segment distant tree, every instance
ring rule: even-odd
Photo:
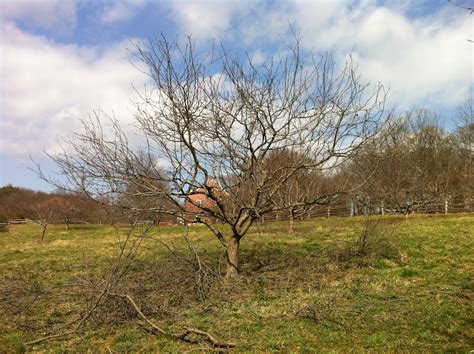
[[[9,184],[2,187],[0,187],[0,199],[4,198],[12,194],[13,193],[21,191],[21,188],[12,186],[13,185]]]
[[[473,162],[474,154],[474,103],[472,97],[458,107],[456,119],[457,127],[455,134],[461,153],[462,159],[464,160],[463,177],[464,193],[465,197],[473,201],[474,199],[474,166]]]
[[[301,169],[292,174],[286,181],[285,185],[278,189],[272,198],[274,207],[279,210],[285,210],[288,214],[288,231],[293,234],[294,228],[294,220],[310,211],[317,205],[327,205],[336,199],[338,195],[350,191],[351,185],[340,183],[336,185],[331,185],[331,176],[324,175],[324,169]],[[302,156],[297,152],[285,148],[274,150],[270,153],[264,163],[264,169],[266,173],[273,174],[273,178],[277,179],[287,175],[287,171],[291,170],[305,162],[310,166],[312,163],[311,158],[306,156]]]
[[[370,182],[364,188],[364,193],[372,202],[384,207],[404,214],[408,216],[422,206],[438,204],[454,196],[459,188],[459,177],[463,165],[460,156],[460,152],[453,136],[444,131],[438,124],[435,113],[427,110],[419,110],[411,114],[401,118],[386,131],[383,136],[384,148],[379,150],[368,147],[365,154],[352,165],[356,178],[370,178]]]
[[[43,241],[45,237],[46,231],[48,226],[52,220],[56,215],[63,205],[63,202],[58,196],[54,196],[47,199],[38,203],[35,203],[33,206],[37,214],[37,218],[38,222],[41,226],[41,241]]]
[[[55,204],[53,216],[54,216],[54,221],[63,223],[66,225],[66,229],[69,230],[72,222],[77,221],[81,214],[78,203],[78,198],[73,195],[55,195]]]
[[[410,152],[412,156],[414,168],[417,173],[416,175],[420,181],[425,183],[425,193],[431,194],[432,198],[442,202],[446,199],[451,199],[457,192],[459,185],[459,177],[462,170],[462,161],[458,147],[453,136],[447,132],[434,122],[430,121],[425,122],[421,121],[418,126],[412,128],[413,134],[409,141],[410,145]]]
[[[20,219],[29,219],[36,220],[38,216],[36,205],[39,205],[54,197],[58,198],[57,207],[53,216],[53,221],[59,223],[64,223],[68,229],[72,221],[100,222],[105,220],[106,216],[98,203],[87,196],[74,191],[68,192],[57,190],[52,193],[39,192],[24,188],[16,187],[9,185],[0,188],[0,216],[7,220]]]
[[[24,188],[8,186],[4,189],[2,188],[4,192],[0,198],[0,215],[1,215],[8,219],[23,219],[27,218],[32,219],[36,219],[36,212],[32,207],[32,205],[46,199],[49,195],[43,192],[37,192]],[[8,193],[4,193],[7,189]]]
[[[139,150],[133,163],[133,168],[136,178],[129,178],[118,198],[117,204],[124,207],[121,209],[128,219],[135,220],[138,213],[141,218],[157,223],[160,221],[176,221],[175,217],[170,218],[169,214],[159,212],[155,210],[156,206],[162,204],[161,208],[178,211],[180,209],[175,207],[174,203],[170,203],[167,199],[162,196],[169,194],[169,183],[166,181],[165,174],[158,165],[158,159],[150,153],[143,150]],[[162,193],[156,193],[159,189]],[[155,193],[150,193],[151,189]]]

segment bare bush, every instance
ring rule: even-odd
[[[356,240],[343,242],[341,247],[337,246],[332,252],[331,256],[339,261],[362,260],[366,260],[370,261],[382,259],[389,259],[397,262],[401,261],[401,255],[399,250],[394,241],[396,224],[386,222],[381,218],[367,215],[362,229]]]

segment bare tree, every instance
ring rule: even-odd
[[[301,169],[292,174],[273,196],[274,208],[281,210],[286,210],[288,214],[288,232],[294,233],[294,223],[295,219],[311,211],[317,205],[327,205],[337,198],[338,194],[345,193],[348,189],[343,186],[352,187],[348,184],[339,183],[336,185],[331,184],[337,180],[332,176],[325,174],[324,171],[309,169]],[[296,151],[292,151],[285,148],[272,151],[264,162],[266,170],[274,174],[274,178],[278,178],[278,174],[285,176],[287,170],[293,169],[295,164],[301,164],[301,159],[307,159],[307,163],[312,165],[311,157],[300,157]]]
[[[465,193],[467,197],[471,202],[474,198],[474,167],[473,163],[474,151],[474,103],[471,97],[458,107],[456,119],[457,125],[456,137],[464,162],[463,174],[465,182],[464,184],[465,188]]]
[[[421,207],[437,205],[454,196],[459,188],[459,175],[463,166],[457,145],[453,137],[438,125],[436,112],[424,110],[419,110],[402,117],[383,133],[383,149],[377,149],[367,146],[363,159],[355,160],[350,166],[353,173],[364,179],[371,178],[371,182],[366,184],[362,192],[373,204],[381,206],[389,210],[409,215]]]
[[[48,226],[52,220],[54,214],[61,205],[61,201],[59,197],[51,197],[39,203],[32,205],[37,215],[38,222],[41,226],[41,235],[40,239],[43,241],[45,237],[46,231]]]
[[[177,216],[185,213],[183,201],[196,207],[192,212],[195,220],[206,225],[224,246],[227,264],[226,277],[238,275],[240,242],[254,222],[266,214],[289,207],[275,203],[277,197],[296,174],[330,174],[376,136],[386,116],[384,111],[385,93],[381,86],[363,83],[351,59],[340,69],[330,55],[319,55],[312,51],[301,50],[298,38],[292,46],[283,48],[278,56],[259,66],[254,65],[251,59],[230,53],[223,46],[217,51],[202,57],[189,38],[183,45],[162,37],[136,46],[137,64],[151,79],[154,88],[137,94],[135,118],[144,143],[139,149],[159,158],[162,167],[152,164],[147,167],[149,173],[143,174],[137,148],[132,147],[118,123],[111,116],[107,121],[111,123],[106,131],[104,124],[105,114],[99,112],[91,118],[83,120],[84,130],[67,140],[62,153],[52,157],[67,181],[48,180],[53,183],[73,187],[96,198],[107,196],[108,200],[118,202],[124,193],[137,198],[151,197],[164,201],[137,212],[157,212]],[[272,151],[286,149],[298,156],[289,166],[267,167],[265,162]],[[321,202],[328,195],[304,196],[292,200],[293,207],[308,206]],[[195,194],[204,194],[212,203],[196,203]],[[208,220],[215,220],[228,226],[223,229]],[[169,186],[163,190],[160,183]]]
[[[139,213],[141,219],[147,221],[157,224],[161,221],[175,221],[177,217],[164,213],[160,213],[155,210],[156,206],[161,205],[163,209],[179,211],[176,207],[162,196],[169,193],[169,186],[162,176],[164,173],[158,165],[157,158],[148,151],[139,150],[136,156],[133,167],[134,173],[131,175],[136,175],[135,179],[131,180],[124,186],[124,190],[119,194],[117,204],[123,206],[122,213],[126,219],[133,221]],[[150,190],[154,192],[149,194]]]

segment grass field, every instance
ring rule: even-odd
[[[473,290],[474,215],[426,216],[417,215],[408,219],[390,216],[385,217],[370,240],[366,256],[351,252],[364,225],[364,218],[341,218],[317,219],[297,223],[295,234],[288,236],[284,222],[256,227],[241,242],[241,276],[234,282],[228,283],[210,275],[206,287],[197,292],[196,273],[186,260],[192,259],[181,227],[166,227],[152,230],[116,291],[132,296],[147,316],[168,331],[177,332],[186,325],[208,331],[218,338],[238,343],[234,351],[381,352],[467,352],[474,349]],[[11,226],[10,232],[0,234],[0,352],[45,351],[137,352],[209,350],[207,343],[191,344],[149,333],[129,305],[119,298],[111,298],[101,305],[77,334],[25,347],[23,343],[37,338],[72,319],[85,309],[97,293],[103,277],[118,251],[118,234],[114,228],[101,226],[77,226],[68,231],[61,225],[54,225],[48,230],[45,242],[39,242],[40,231],[38,225]],[[189,239],[201,258],[214,270],[223,269],[223,252],[218,242],[202,227],[192,226],[189,233]],[[163,241],[174,250],[175,256],[164,247]]]

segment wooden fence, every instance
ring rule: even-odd
[[[352,203],[343,204],[339,202],[339,204],[327,206],[318,206],[302,214],[299,214],[295,219],[295,221],[304,220],[321,217],[331,217],[335,216],[340,217],[348,217],[362,215],[370,215],[401,214],[398,212],[385,207],[381,204],[380,206],[363,206]],[[442,203],[426,205],[417,208],[412,214],[444,214],[459,213],[474,212],[474,203],[470,204],[456,204],[446,201]],[[265,215],[261,218],[261,222],[265,223],[266,222],[289,220],[289,212],[276,212],[274,213]]]
[[[297,216],[294,220],[299,221],[315,218],[324,217],[348,217],[362,215],[371,215],[400,214],[395,211],[384,207],[382,202],[380,206],[369,206],[357,205],[354,203],[339,203],[328,206],[317,206],[306,212]],[[419,207],[413,214],[444,214],[459,213],[474,212],[474,203],[468,204],[456,204],[445,201],[444,203],[430,204]],[[261,223],[289,220],[289,212],[280,211],[262,216],[260,220]],[[38,224],[38,221],[29,219],[12,219],[6,224]],[[170,221],[156,223],[155,221],[143,221],[139,224],[157,224],[157,226],[166,226],[178,224],[178,222],[174,223]],[[88,222],[76,220],[69,224],[88,224]]]

